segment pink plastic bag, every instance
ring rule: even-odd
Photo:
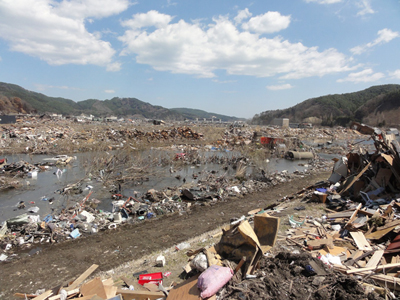
[[[201,291],[200,297],[207,298],[212,296],[217,293],[219,289],[220,289],[231,279],[233,275],[233,271],[229,268],[215,265],[212,265],[199,276],[197,286]]]

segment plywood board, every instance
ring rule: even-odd
[[[365,236],[367,238],[373,240],[378,240],[390,232],[396,227],[399,225],[394,225],[394,226],[386,228],[387,229],[378,230]]]
[[[103,284],[100,278],[101,277],[97,277],[87,283],[84,284],[80,289],[81,294],[84,296],[93,294],[98,295],[98,296],[104,298],[102,299],[107,299],[107,295]]]
[[[366,266],[367,268],[372,267],[374,268],[379,264],[382,257],[384,253],[384,250],[377,250],[373,255],[369,261],[368,262]]]
[[[275,244],[280,223],[280,218],[270,216],[266,213],[265,213],[254,216],[254,231],[256,234],[260,243],[260,246],[264,254],[271,249]]]
[[[200,296],[200,291],[197,287],[198,275],[192,277],[184,282],[176,286],[171,290],[170,291],[168,296],[168,300],[199,300],[203,299]],[[207,299],[209,300],[215,300],[216,296],[215,295],[209,298]]]
[[[372,248],[362,232],[350,232],[350,234],[354,240],[359,250],[369,251],[373,249]]]
[[[166,299],[166,298],[162,292],[139,291],[134,291],[128,290],[118,289],[116,294],[121,294],[124,300],[134,300],[132,299],[139,300],[146,300],[150,299],[151,300],[162,299]]]

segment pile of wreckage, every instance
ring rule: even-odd
[[[329,213],[317,219],[304,217],[296,220],[292,215],[289,220],[292,227],[288,232],[287,242],[299,246],[304,250],[310,252],[312,256],[318,257],[338,271],[350,275],[363,282],[368,278],[382,287],[368,286],[392,298],[396,298],[388,291],[400,291],[400,279],[398,278],[400,267],[400,145],[393,135],[387,135],[382,131],[363,125],[356,128],[370,134],[376,149],[373,153],[350,153],[335,162],[332,174],[327,182],[322,182],[312,191],[302,191],[301,194],[309,201],[326,203]]]
[[[203,135],[194,131],[191,128],[183,126],[185,127],[180,127],[168,129],[156,130],[151,131],[147,132],[136,129],[132,130],[127,129],[121,130],[117,130],[111,129],[107,130],[106,135],[110,140],[115,140],[119,138],[140,139],[159,140],[178,139],[176,138],[185,139],[199,139],[203,137]]]
[[[67,155],[58,155],[52,158],[48,158],[44,159],[44,162],[31,164],[31,163],[24,161],[20,161],[9,163],[8,164],[7,159],[0,160],[0,174],[4,176],[12,177],[31,178],[36,178],[38,173],[43,171],[50,170],[52,166],[56,166],[61,167],[69,164],[76,160],[76,157],[72,157]]]
[[[180,127],[168,129],[145,131],[134,129],[116,129],[108,127],[104,130],[94,126],[91,128],[83,131],[74,129],[70,121],[64,120],[58,122],[44,123],[34,124],[36,125],[27,124],[22,127],[21,125],[14,125],[2,126],[0,129],[0,139],[1,153],[13,153],[16,151],[23,153],[43,154],[54,153],[59,145],[78,148],[82,151],[90,150],[93,145],[105,142],[119,142],[118,147],[114,145],[108,145],[113,148],[117,148],[127,139],[142,140],[146,139],[149,141],[157,140],[186,139],[194,140],[201,139],[203,135],[194,131],[188,127]],[[70,148],[71,151],[76,149]]]
[[[48,153],[50,149],[55,147],[59,141],[70,139],[73,135],[75,131],[71,127],[66,121],[61,122],[52,122],[52,124],[45,123],[34,125],[27,124],[23,126],[10,125],[1,127],[0,132],[1,137],[0,142],[2,153],[14,153],[20,146],[24,153],[25,152],[40,154]]]
[[[191,249],[187,250],[188,262],[183,268],[182,276],[187,279],[178,284],[173,282],[167,286],[165,282],[172,272],[162,271],[151,273],[133,270],[133,275],[124,275],[117,278],[103,278],[98,275],[92,279],[87,280],[99,266],[94,264],[74,280],[51,289],[38,290],[35,294],[15,293],[15,297],[38,300],[74,299],[89,300],[133,300],[171,300],[232,299],[244,300],[258,299],[366,299],[368,293],[368,299],[385,299],[378,294],[385,295],[386,291],[373,285],[371,280],[366,280],[364,290],[357,281],[348,276],[342,275],[319,259],[305,253],[298,253],[281,252],[274,256],[269,253],[277,241],[280,218],[272,216],[273,211],[256,210],[226,226],[215,237],[221,237],[218,243],[207,248]],[[166,258],[160,254],[154,261],[155,268],[162,268],[166,266]],[[177,251],[187,248],[189,244],[176,246]],[[377,292],[372,294],[372,288]]]
[[[276,241],[280,218],[270,216],[266,213],[262,213],[250,217],[254,226],[244,218],[237,220],[223,229],[220,242],[215,246],[188,251],[189,263],[183,268],[190,279],[180,284],[172,284],[168,287],[163,287],[163,278],[169,276],[168,272],[145,273],[140,271],[131,278],[122,277],[122,283],[114,283],[112,277],[102,281],[100,277],[84,282],[96,269],[99,265],[93,265],[73,281],[50,290],[41,290],[34,294],[15,293],[15,296],[27,299],[41,300],[72,299],[90,299],[94,300],[107,299],[134,299],[138,300],[153,299],[185,300],[196,299],[216,299],[215,294],[234,277],[238,280],[249,278],[256,278],[255,272],[264,254],[272,248]],[[164,256],[160,255],[155,262],[158,267],[164,267],[166,262]]]

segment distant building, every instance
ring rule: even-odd
[[[16,123],[16,116],[14,115],[0,115],[0,124],[12,124]]]
[[[108,116],[110,117],[106,117],[105,120],[107,122],[116,122],[118,119],[118,117],[114,116]]]
[[[284,128],[289,128],[289,119],[287,118],[275,118],[274,120],[273,118],[272,125],[278,126]]]

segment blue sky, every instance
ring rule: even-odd
[[[188,107],[233,116],[249,118],[266,110],[287,108],[307,99],[329,94],[354,92],[376,85],[392,83],[400,84],[400,0],[256,0],[252,1],[228,0],[155,0],[151,1],[117,0],[0,0],[0,81],[17,84],[25,88],[51,96],[68,98],[77,101],[96,98],[102,100],[117,97],[132,97],[167,108]]]

